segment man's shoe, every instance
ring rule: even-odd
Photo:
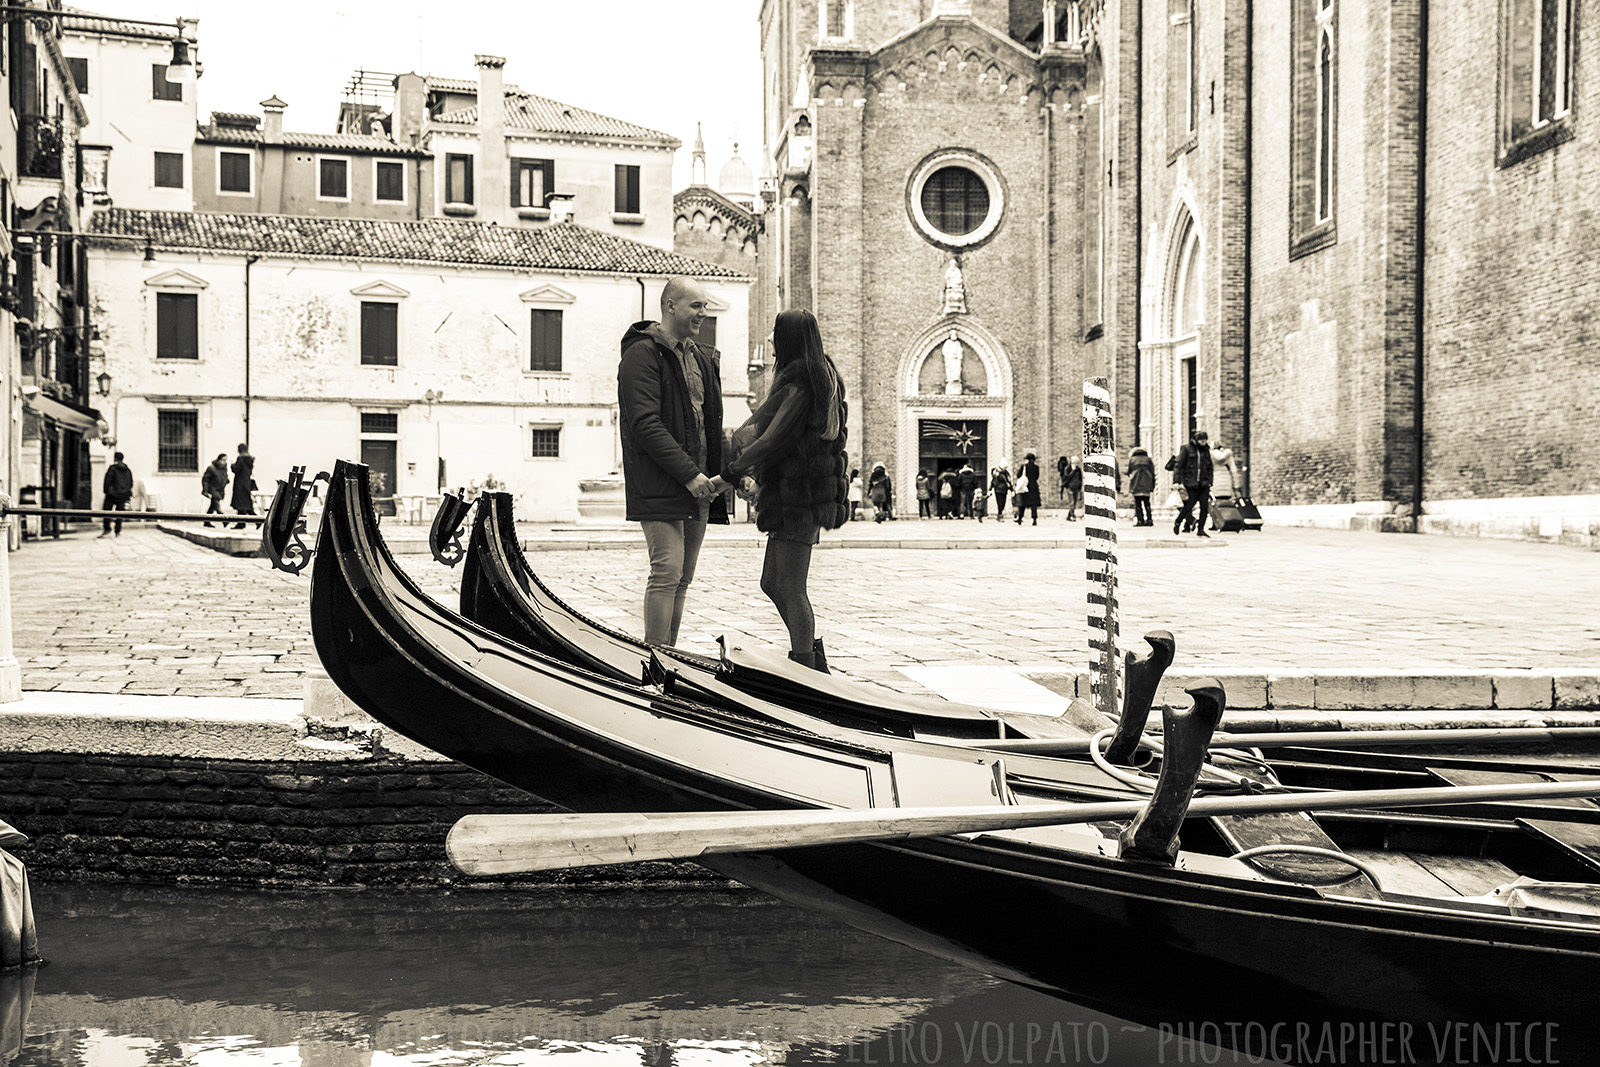
[[[1200,529],[1197,533],[1197,536],[1203,538],[1209,538],[1210,535],[1204,529]]]
[[[1180,532],[1180,521],[1174,521],[1173,528],[1173,534],[1177,536]]]
[[[105,531],[98,535],[97,539],[101,538],[105,538],[111,536],[110,531]]]

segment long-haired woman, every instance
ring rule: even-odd
[[[777,315],[772,335],[775,371],[768,397],[732,436],[731,457],[721,475],[730,485],[751,476],[757,485],[757,527],[769,536],[760,587],[773,602],[789,632],[791,660],[827,672],[822,642],[815,637],[815,619],[808,593],[808,577],[813,547],[819,542],[821,529],[838,529],[848,518],[845,389],[836,367],[824,351],[817,323],[811,312],[797,308]]]

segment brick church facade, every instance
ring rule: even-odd
[[[863,464],[883,461],[901,486],[919,469],[1078,454],[1081,378],[1107,374],[1116,395],[1119,455],[1140,443],[1161,463],[1197,427],[1234,451],[1253,495],[1274,521],[1600,542],[1600,325],[1600,228],[1589,196],[1600,161],[1595,129],[1597,26],[1574,0],[1043,0],[764,0],[765,140],[779,189],[761,249],[775,305],[812,307],[851,390],[851,439]]]

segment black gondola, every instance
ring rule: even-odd
[[[1426,1059],[1429,1028],[1501,1022],[1544,1027],[1564,1061],[1585,1062],[1600,1050],[1600,1033],[1586,993],[1600,977],[1600,924],[1587,917],[1595,865],[1545,831],[1508,820],[1464,820],[1366,813],[1328,821],[1345,840],[1376,849],[1404,849],[1424,867],[1434,851],[1462,869],[1475,857],[1542,884],[1526,887],[1556,912],[1542,915],[1487,894],[1330,891],[1271,880],[1242,861],[1205,851],[1213,842],[1189,825],[1175,866],[1123,858],[1116,837],[1066,827],[874,844],[833,845],[707,858],[707,865],[749,884],[937,955],[1147,1023],[1233,1020],[1315,1026],[1322,1020],[1391,1021],[1417,1028],[1413,1058]],[[933,774],[874,746],[776,727],[582,672],[522,648],[430,602],[395,566],[378,536],[363,466],[341,463],[333,477],[313,569],[312,622],[318,655],[339,687],[374,717],[435,750],[578,811],[658,811],[895,806],[922,790],[1011,803],[992,756],[949,757]]]

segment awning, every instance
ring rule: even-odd
[[[83,408],[39,393],[32,396],[24,396],[25,407],[83,436],[86,441],[98,438],[105,424],[99,412],[92,408]]]

